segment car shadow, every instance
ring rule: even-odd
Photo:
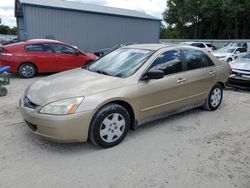
[[[154,120],[151,120],[145,123],[144,123],[138,127],[139,128],[134,131],[131,131],[133,135],[134,134],[139,134],[137,133],[148,131],[155,128],[157,126],[158,128],[167,126],[168,125],[172,125],[176,121],[187,117],[192,115],[199,116],[201,112],[202,113],[209,112],[205,110],[204,111],[201,107],[197,107],[197,108],[192,109],[182,112],[176,114],[163,116]],[[195,125],[198,122],[194,122]]]
[[[227,91],[231,91],[245,93],[250,93],[250,89],[243,89],[235,87],[228,86],[224,89]]]

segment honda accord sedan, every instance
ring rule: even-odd
[[[9,72],[18,74],[24,78],[29,78],[33,77],[38,73],[48,73],[59,72],[84,66],[97,58],[95,55],[83,52],[78,49],[74,47],[59,41],[52,40],[38,39],[30,40],[25,42],[21,42],[0,47],[0,65],[6,66],[10,66],[11,68]]]
[[[79,68],[50,76],[42,79],[29,86],[20,100],[20,109],[24,119],[30,129],[36,134],[51,140],[59,142],[84,142],[89,140],[96,145],[106,148],[114,146],[118,144],[124,139],[127,134],[129,129],[135,129],[146,122],[158,118],[181,112],[185,110],[201,106],[208,110],[214,111],[219,107],[222,101],[223,93],[223,88],[229,76],[230,68],[228,64],[217,59],[209,53],[195,47],[173,46],[168,46],[160,44],[147,44],[143,45],[135,45],[124,47],[114,51],[83,68]]]

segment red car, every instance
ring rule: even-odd
[[[83,66],[97,59],[95,55],[83,52],[76,48],[62,42],[57,41],[53,40],[43,40],[37,39],[35,40],[30,40],[25,42],[21,42],[5,46],[0,47],[0,66],[10,66],[11,68],[10,73],[18,73],[21,77],[28,78],[34,77],[38,73],[59,72]]]

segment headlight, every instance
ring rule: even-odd
[[[76,98],[72,98],[59,101],[48,104],[42,108],[42,109],[38,112],[42,114],[59,115],[65,115],[74,114],[77,109],[81,103],[83,101],[84,97],[78,97]]]

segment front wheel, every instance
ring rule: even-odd
[[[228,58],[227,61],[229,64],[232,60],[232,58]]]
[[[93,118],[91,123],[89,135],[89,140],[96,145],[101,147],[106,148],[112,147],[118,145],[126,136],[129,128],[130,122],[130,118],[129,114],[126,109],[121,106],[117,104],[112,103],[105,106],[98,111]]]
[[[205,108],[207,110],[211,111],[215,111],[220,105],[222,101],[223,95],[223,88],[220,84],[216,84],[212,89],[210,92],[210,93],[203,106],[203,108]]]
[[[36,68],[33,64],[29,63],[24,63],[26,64],[23,64],[20,66],[18,71],[20,76],[24,78],[30,78],[34,77],[37,73],[37,69]]]

